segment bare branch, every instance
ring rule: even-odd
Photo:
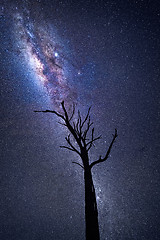
[[[55,111],[47,110],[43,111],[35,111],[33,112],[38,112],[49,113],[47,112],[52,113],[53,113],[64,120],[65,120],[64,116]]]
[[[86,141],[87,134],[91,126],[92,126],[93,122],[90,122],[90,115],[88,119],[87,127],[83,134],[83,137]]]
[[[82,121],[79,109],[78,111],[78,115],[79,121],[79,133],[81,136],[82,125]]]
[[[91,107],[89,107],[86,117],[82,123],[82,128],[83,126],[87,120],[88,119]]]
[[[84,168],[81,164],[76,162],[71,162],[77,164],[78,165],[84,169]]]
[[[68,126],[66,124],[58,121],[59,124],[64,126]]]
[[[78,117],[76,125],[76,131],[78,134],[79,136],[79,125],[80,119]]]
[[[65,117],[63,117],[64,120],[66,124],[66,126],[73,136],[80,148],[81,150],[82,148],[81,140],[79,139],[77,131],[75,131],[74,127],[74,123],[72,127],[71,123],[69,121],[68,115],[66,109],[64,105],[64,101],[63,100],[61,104],[65,115]],[[77,153],[79,154],[78,150]]]
[[[61,103],[63,110],[65,114],[65,121],[69,122],[68,114],[64,105],[64,101],[61,102]]]
[[[73,128],[77,136],[78,136],[78,133],[76,127],[75,122],[73,122]]]
[[[60,146],[60,148],[64,148],[70,150],[71,151],[75,151],[75,150],[69,147],[65,146]]]
[[[87,147],[89,145],[88,149],[86,150],[89,151],[93,144],[93,142],[95,142],[97,140],[101,139],[101,135],[97,137],[92,139],[91,141],[87,143]]]
[[[75,104],[73,102],[73,107],[72,114],[69,120],[69,123],[71,121],[75,113]]]
[[[100,158],[102,157],[100,155],[99,160],[96,161],[91,163],[90,165],[90,169],[91,168],[95,165],[101,162],[102,162],[106,161],[109,156],[110,152],[111,152],[111,148],[112,148],[114,142],[118,135],[117,133],[117,129],[115,129],[115,133],[114,133],[112,141],[110,145],[104,158]]]
[[[80,153],[73,145],[70,140],[70,135],[69,133],[68,137],[65,138],[67,142],[70,146],[72,149],[74,151],[78,154],[80,155]]]

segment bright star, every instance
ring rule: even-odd
[[[58,57],[58,53],[56,51],[54,55],[56,56],[54,57]]]

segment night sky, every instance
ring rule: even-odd
[[[80,161],[77,154],[58,147],[65,144],[65,138],[67,131],[64,126],[58,124],[58,118],[53,114],[35,113],[34,110],[52,110],[61,111],[60,103],[64,99],[66,108],[70,111],[73,101],[84,117],[88,109],[91,105],[91,119],[93,120],[96,134],[102,134],[102,139],[91,149],[90,156],[92,161],[98,160],[100,154],[104,156],[111,141],[115,127],[118,131],[118,136],[107,161],[93,167],[93,177],[98,201],[100,232],[102,240],[156,240],[160,239],[159,223],[160,219],[160,193],[159,189],[160,149],[160,99],[159,95],[160,81],[160,1],[152,0],[88,0],[84,1],[62,0],[24,0],[18,1],[0,0],[0,71],[1,103],[0,126],[1,135],[0,182],[0,240],[85,240],[84,195],[83,170],[71,161]]]

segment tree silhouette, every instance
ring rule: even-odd
[[[98,160],[90,163],[88,153],[94,144],[94,142],[101,138],[102,136],[94,137],[94,128],[90,129],[93,124],[90,118],[90,108],[89,108],[86,116],[83,121],[79,110],[77,120],[73,121],[73,117],[75,113],[75,107],[73,104],[73,110],[70,118],[63,101],[61,104],[63,112],[63,114],[59,113],[56,111],[47,110],[43,111],[34,111],[37,112],[52,113],[58,116],[58,117],[64,121],[59,123],[63,125],[69,130],[70,134],[65,138],[69,146],[59,146],[61,147],[77,153],[80,157],[82,161],[82,164],[76,162],[72,162],[77,164],[83,168],[84,172],[85,194],[85,212],[86,234],[86,240],[98,240],[100,239],[98,219],[98,211],[97,206],[96,195],[94,186],[93,182],[91,169],[96,165],[107,160],[114,142],[117,137],[117,131],[115,128],[115,133],[113,134],[113,138],[108,149],[105,154],[104,159],[100,156]],[[77,148],[73,142],[74,139],[78,148]],[[90,139],[89,136],[89,132],[90,134]],[[73,139],[71,140],[72,135]]]

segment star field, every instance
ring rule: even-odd
[[[103,156],[111,140],[114,129],[118,128],[118,137],[107,162],[98,165],[93,171],[93,176],[97,197],[101,239],[136,240],[156,240],[160,239],[159,224],[160,193],[159,188],[160,126],[159,122],[160,110],[159,88],[160,84],[160,7],[158,1],[127,1],[102,1],[98,0],[86,1],[52,1],[34,0],[12,1],[8,0],[0,2],[0,56],[1,60],[0,69],[1,108],[0,125],[1,135],[0,182],[1,200],[0,240],[28,240],[37,239],[52,240],[75,239],[80,240],[85,239],[83,170],[71,161],[81,161],[76,154],[59,148],[59,146],[65,144],[66,128],[58,123],[58,118],[52,114],[34,113],[34,110],[55,109],[61,111],[60,102],[64,100],[69,111],[73,101],[84,116],[91,105],[91,118],[94,123],[96,134],[102,134],[102,138],[90,152],[90,157],[93,161],[98,159],[99,155]]]

